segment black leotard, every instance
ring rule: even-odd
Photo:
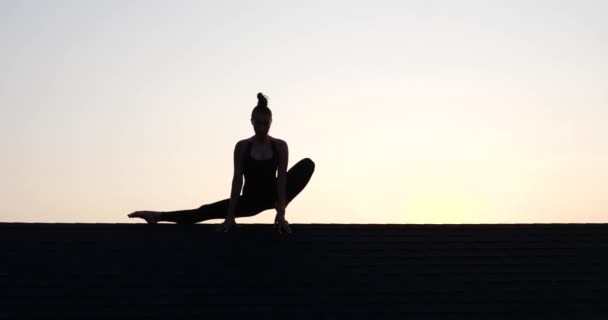
[[[271,140],[271,145],[273,152],[272,158],[262,160],[258,160],[251,157],[251,149],[253,142],[249,141],[246,150],[243,172],[245,178],[245,182],[243,190],[243,195],[266,198],[267,197],[273,198],[276,197],[277,191],[277,181],[276,174],[278,167],[278,152],[274,140]]]

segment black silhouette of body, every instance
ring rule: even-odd
[[[164,212],[146,211],[139,211],[129,214],[129,217],[138,217],[143,218],[149,223],[155,223],[159,221],[165,221],[183,224],[191,224],[211,219],[227,218],[216,230],[227,231],[231,226],[236,224],[233,218],[253,216],[265,210],[274,208],[278,211],[274,222],[292,233],[285,218],[285,208],[306,186],[314,172],[315,164],[309,157],[301,160],[288,170],[286,170],[288,161],[288,146],[286,142],[280,139],[271,137],[268,133],[272,119],[272,114],[266,106],[267,102],[266,98],[260,93],[258,97],[258,106],[253,110],[251,120],[256,134],[249,138],[241,140],[236,144],[234,151],[234,171],[231,194],[230,198],[203,205],[195,209]],[[243,188],[243,175],[246,182]],[[243,192],[241,196],[241,187]]]

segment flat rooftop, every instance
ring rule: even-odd
[[[226,318],[233,319],[271,318],[294,319],[376,319],[413,317],[427,319],[512,319],[516,318],[608,319],[608,224],[522,224],[438,225],[376,224],[290,224],[295,234],[278,234],[270,224],[243,224],[227,233],[215,232],[216,224],[175,225],[169,224],[0,223],[0,236],[3,246],[0,268],[0,319],[17,319],[29,317],[72,319],[113,319],[117,318],[178,319]]]

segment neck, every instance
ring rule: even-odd
[[[269,139],[268,135],[260,136],[256,135],[255,134],[253,139],[255,142],[262,143],[263,143],[269,140]]]

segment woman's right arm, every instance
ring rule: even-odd
[[[244,146],[244,141],[240,141],[235,145],[234,156],[234,172],[232,180],[231,195],[230,194],[229,206],[226,218],[230,218],[231,219],[235,218],[235,212],[238,198],[239,198],[243,183],[243,154],[245,149]]]

